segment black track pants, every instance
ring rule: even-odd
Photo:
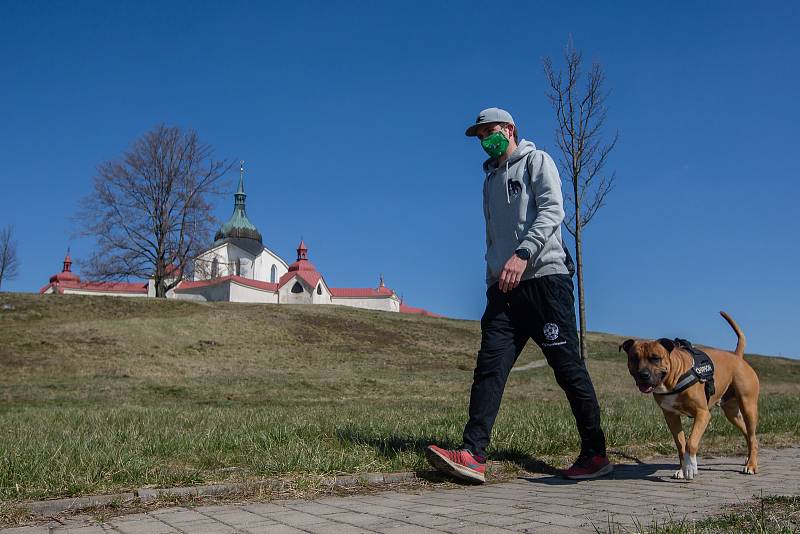
[[[522,281],[518,287],[507,293],[502,293],[497,283],[487,289],[487,307],[481,320],[482,338],[474,375],[469,408],[469,420],[465,428],[463,438],[464,448],[479,456],[485,456],[492,428],[499,409],[505,385],[510,371],[529,338],[534,340],[541,349],[554,373],[557,382],[566,394],[580,434],[582,452],[606,455],[605,438],[601,428],[599,407],[591,379],[580,356],[574,309],[573,285],[570,276],[558,274]]]

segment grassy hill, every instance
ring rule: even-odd
[[[23,499],[104,492],[148,485],[165,486],[238,479],[420,469],[426,465],[420,450],[429,442],[458,446],[466,417],[473,365],[480,338],[478,322],[420,317],[343,308],[184,302],[75,296],[46,296],[4,293],[0,302],[14,308],[0,310],[0,500],[11,502]],[[536,459],[563,465],[577,452],[578,438],[569,408],[548,367],[511,373],[489,454],[509,469],[533,465]],[[673,452],[672,439],[654,402],[635,389],[614,335],[590,335],[590,371],[598,391],[609,446],[618,458]],[[748,355],[762,380],[760,437],[763,446],[800,442],[800,423],[795,415],[800,394],[800,361]],[[744,440],[717,412],[700,452],[745,452]],[[517,362],[519,367],[542,357],[532,342]]]

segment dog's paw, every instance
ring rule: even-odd
[[[687,466],[683,468],[682,469],[683,479],[688,480],[693,480],[694,478],[694,472],[691,468],[691,466]]]
[[[687,480],[693,480],[698,472],[697,460],[696,456],[690,455],[687,452],[684,456],[684,460],[682,465],[682,469],[683,478]]]
[[[757,471],[758,470],[748,465],[744,466],[741,472],[742,474],[755,475]]]
[[[680,469],[676,471],[672,476],[673,479],[680,479],[680,480],[684,479],[683,469]]]

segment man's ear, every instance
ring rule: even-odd
[[[661,338],[657,341],[668,351],[666,352],[670,353],[674,350],[675,346],[674,342],[672,340],[665,338]]]
[[[627,353],[631,347],[634,343],[634,339],[628,339],[619,346],[618,352],[623,350]]]

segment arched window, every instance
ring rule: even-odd
[[[241,259],[237,258],[235,262],[235,272],[236,276],[241,276]]]
[[[214,257],[211,264],[211,278],[216,278],[218,275],[218,261],[216,257]]]
[[[277,270],[275,265],[272,265],[270,273],[270,282],[275,284],[277,276]]]
[[[291,292],[296,294],[303,293],[303,291],[304,291],[302,286],[299,282],[295,282],[295,283],[291,289]]]
[[[320,283],[317,287],[317,293],[318,295],[322,295],[322,290],[321,285]]]

